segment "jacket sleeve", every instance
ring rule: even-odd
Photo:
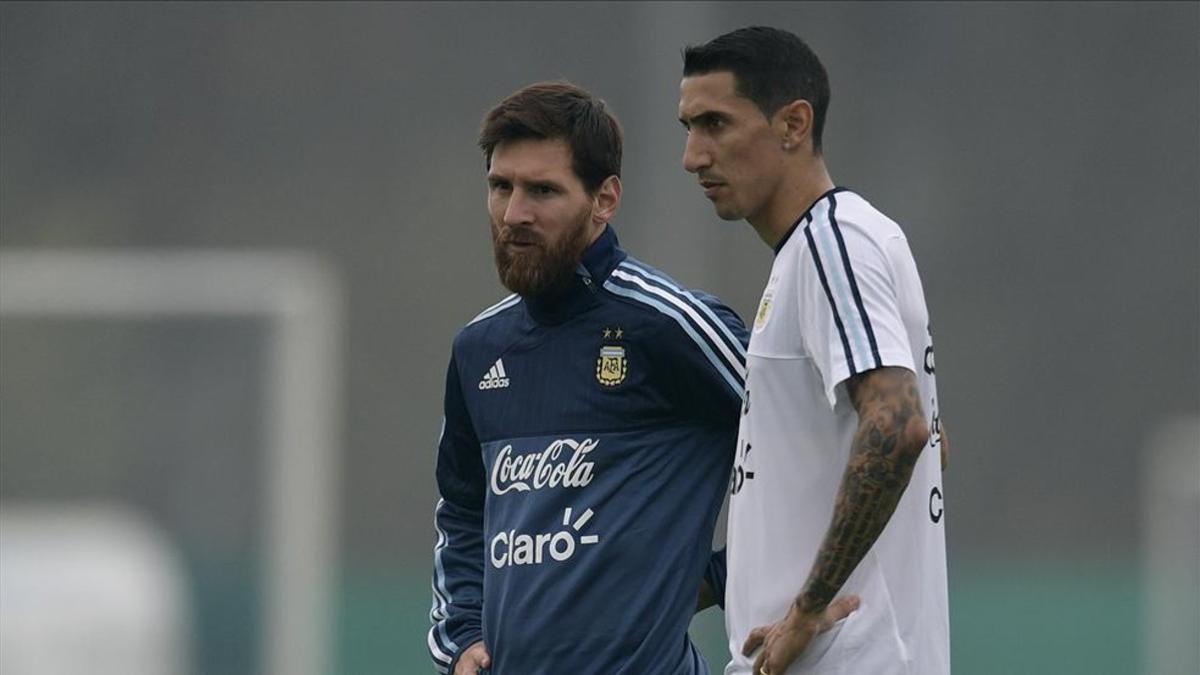
[[[727,574],[727,562],[726,547],[711,553],[704,574],[704,578],[712,592],[717,604],[721,609],[725,609],[725,593]]]
[[[438,446],[436,478],[440,496],[434,516],[438,539],[434,550],[433,599],[430,615],[432,626],[428,634],[428,648],[439,673],[451,673],[462,651],[482,638],[481,618],[484,565],[483,522],[486,483],[480,445],[467,412],[455,361],[452,356],[446,380],[443,426]]]
[[[746,350],[749,340],[749,333],[740,318],[729,308],[714,297],[699,291],[690,291],[692,311],[685,314],[686,323],[677,320],[669,329],[675,332],[662,345],[671,345],[666,354],[673,389],[688,416],[722,428],[728,442],[713,449],[726,454],[732,462],[738,424],[743,404],[746,378]],[[725,607],[726,568],[726,552],[724,548],[711,554],[702,574],[720,607]]]
[[[690,291],[690,311],[666,327],[675,334],[666,338],[664,346],[673,390],[689,416],[736,430],[744,395],[746,372],[746,351],[749,335],[741,319],[730,309],[714,297],[698,291]]]

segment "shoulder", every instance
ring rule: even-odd
[[[700,290],[687,288],[662,271],[629,256],[614,269],[604,284],[604,290],[614,299],[649,317],[655,322],[670,326],[686,324],[706,330],[710,329],[729,335],[730,339],[735,339],[732,334],[744,330],[743,322],[728,306],[715,296]]]
[[[809,213],[799,225],[800,232],[793,236],[782,252],[797,260],[802,268],[814,267],[818,270],[836,264],[839,259],[847,261],[852,259],[886,257],[887,242],[899,239],[903,240],[905,236],[899,225],[858,194],[847,190],[839,190],[829,194],[811,209]]]
[[[617,301],[627,304],[648,317],[657,325],[655,333],[659,338],[650,348],[672,364],[706,364],[740,394],[744,385],[745,369],[745,349],[748,342],[748,333],[741,319],[716,297],[701,291],[687,289],[660,271],[630,257],[617,266],[604,284],[604,289]]]
[[[857,193],[848,190],[834,193],[829,196],[828,207],[822,210],[819,215],[815,213],[809,229],[823,231],[828,230],[845,238],[848,234],[857,242],[873,242],[880,244],[890,239],[905,236],[898,224]]]
[[[511,294],[479,312],[459,330],[454,339],[454,349],[456,353],[463,349],[473,349],[502,337],[514,330],[519,319],[522,300],[518,294]]]

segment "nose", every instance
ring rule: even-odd
[[[712,162],[710,153],[703,140],[693,133],[689,133],[686,141],[682,160],[685,171],[692,173],[697,173],[702,170],[709,168]]]
[[[525,198],[521,190],[513,190],[505,206],[503,216],[503,221],[505,225],[510,226],[526,224],[532,223],[533,217],[532,211],[529,200]]]

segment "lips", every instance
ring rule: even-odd
[[[526,235],[514,235],[503,238],[503,244],[511,248],[519,250],[526,250],[537,247],[540,247],[541,243],[536,237],[525,234]]]
[[[711,178],[701,176],[698,181],[700,186],[705,192],[709,196],[718,189],[726,185],[723,181],[718,180]]]

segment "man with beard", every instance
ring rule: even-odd
[[[436,470],[439,493],[429,649],[439,673],[474,674],[482,668],[501,675],[650,673],[705,674],[708,668],[686,634],[692,614],[723,596],[723,556],[711,556],[710,542],[731,465],[743,388],[745,327],[732,311],[709,295],[685,289],[662,273],[626,255],[609,223],[620,208],[622,130],[603,102],[569,83],[537,83],[513,93],[485,115],[479,140],[486,159],[488,208],[499,278],[513,294],[479,314],[455,337],[445,386],[444,417]]]

